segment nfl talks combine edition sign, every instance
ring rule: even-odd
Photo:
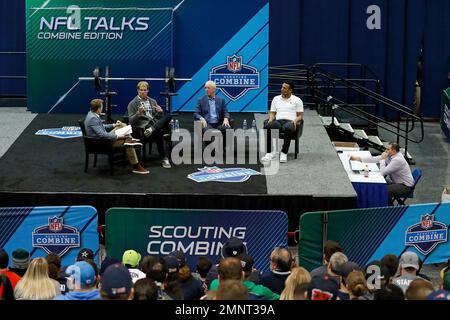
[[[225,95],[233,101],[236,101],[245,95],[250,90],[260,88],[260,74],[257,68],[243,63],[243,56],[239,56],[235,55],[227,56],[227,64],[222,64],[212,68],[209,77],[210,80],[215,82],[218,89],[222,91]]]

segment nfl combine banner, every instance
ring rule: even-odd
[[[267,110],[268,78],[268,0],[251,0],[247,1],[229,0],[214,1],[204,0],[53,0],[26,0],[27,86],[28,107],[35,113],[84,113],[88,111],[90,100],[99,96],[92,80],[84,79],[92,76],[93,70],[98,66],[105,72],[105,66],[109,66],[110,77],[117,79],[109,81],[109,89],[119,94],[113,96],[114,113],[123,115],[129,102],[136,94],[136,84],[140,78],[164,78],[166,67],[174,67],[176,78],[193,78],[190,82],[177,82],[175,86],[178,96],[173,99],[172,111],[193,111],[198,97],[204,94],[203,87],[206,80],[216,81],[219,93],[225,98],[229,111],[235,112],[246,111],[251,112]],[[164,81],[152,79],[150,94],[161,105],[165,105],[165,99],[159,93],[165,90]]]
[[[0,247],[3,247],[10,255],[16,248],[23,248],[29,251],[32,257],[44,257],[50,253],[57,253],[62,259],[62,265],[69,265],[74,263],[78,253],[81,248],[90,248],[97,256],[99,247],[97,228],[98,224],[97,220],[97,212],[95,208],[88,206],[68,206],[66,207],[30,207],[0,208]]]
[[[301,239],[299,245],[299,254],[300,264],[309,270],[322,265],[322,248],[324,239],[334,240],[340,243],[349,259],[363,266],[372,261],[379,260],[386,254],[394,254],[399,256],[406,251],[412,251],[418,254],[422,261],[426,264],[446,262],[450,256],[450,246],[448,242],[448,227],[450,223],[450,203],[436,203],[382,208],[305,213],[300,217],[300,231]]]
[[[254,259],[256,268],[262,271],[269,271],[269,255],[275,246],[287,247],[287,215],[280,211],[239,211],[207,210],[155,209],[111,208],[106,212],[106,245],[107,255],[120,259],[126,250],[133,249],[140,252],[141,256],[150,255],[166,255],[175,250],[179,250],[185,253],[188,264],[191,270],[195,270],[197,258],[201,256],[207,256],[215,263],[220,257],[223,244],[231,237],[236,237],[243,240],[247,247],[248,252]]]

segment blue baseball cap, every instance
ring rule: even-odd
[[[79,281],[81,287],[92,286],[95,284],[95,279],[96,277],[94,268],[87,262],[83,261],[79,261],[74,264],[68,267],[65,271],[67,275],[74,277],[76,282]]]

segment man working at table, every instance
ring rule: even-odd
[[[380,171],[381,175],[385,176],[388,184],[388,202],[390,206],[393,205],[393,197],[406,194],[411,191],[414,184],[414,180],[409,166],[402,153],[398,151],[401,149],[397,143],[389,143],[385,151],[380,156],[372,157],[361,157],[353,155],[349,156],[351,160],[361,161],[367,163],[380,163]]]

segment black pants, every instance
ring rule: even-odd
[[[287,154],[288,152],[292,137],[295,132],[294,123],[290,120],[274,120],[268,124],[267,120],[264,125],[264,129],[267,129],[267,153],[270,153],[272,150],[272,146],[271,129],[277,129],[284,134],[284,139],[282,149],[282,153]]]
[[[393,205],[394,196],[401,196],[409,193],[412,189],[412,187],[409,187],[403,184],[399,184],[391,183],[393,184],[388,184],[387,188],[388,190],[388,205],[391,206]]]
[[[153,142],[154,141],[157,145],[158,153],[161,158],[165,158],[166,154],[164,144],[164,133],[166,132],[170,132],[169,124],[172,118],[173,117],[169,114],[168,114],[157,120],[156,122],[147,124],[144,130],[150,127],[153,127],[153,131],[151,135],[148,139]]]

